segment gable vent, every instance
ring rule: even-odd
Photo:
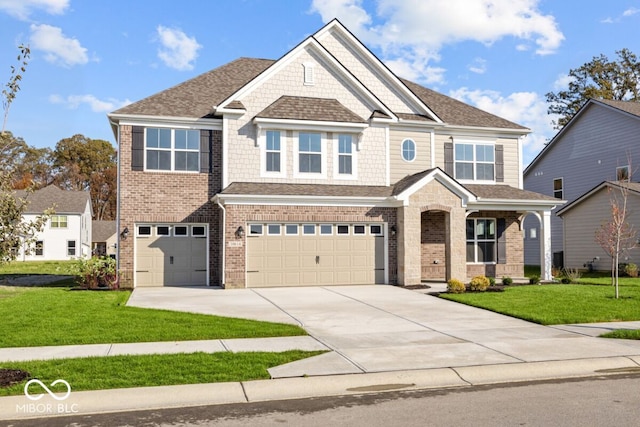
[[[304,70],[304,85],[314,85],[315,83],[315,74],[314,69],[315,65],[316,64],[307,62],[303,64]]]

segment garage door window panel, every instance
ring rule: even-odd
[[[320,227],[320,234],[323,235],[327,236],[328,235],[333,235],[333,226],[330,224],[321,224]]]
[[[249,225],[249,234],[254,236],[258,236],[263,234],[263,228],[262,224],[253,224]]]
[[[179,237],[188,237],[188,227],[186,226],[175,226],[174,229],[174,236]]]
[[[349,226],[347,225],[337,225],[337,234],[340,235],[349,235]]]
[[[142,225],[137,227],[137,236],[148,237],[146,236],[151,236],[152,232],[152,230],[151,226],[146,225],[142,226]]]
[[[297,235],[299,234],[298,229],[298,225],[296,224],[288,224],[286,225],[285,226],[285,231],[286,235]]]
[[[267,234],[270,235],[280,235],[281,233],[281,226],[278,224],[271,224],[267,225]]]
[[[171,227],[169,226],[157,226],[156,229],[156,235],[159,236],[170,236],[171,232],[170,234]]]
[[[203,226],[193,226],[192,229],[192,235],[195,237],[205,237],[206,235],[206,228]]]
[[[315,235],[316,233],[316,226],[313,224],[304,224],[302,227],[304,236],[305,235]]]

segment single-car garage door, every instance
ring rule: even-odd
[[[161,224],[138,224],[136,227],[135,286],[156,286],[207,285],[207,225]]]
[[[384,224],[316,224],[294,223],[274,224],[264,223],[262,224],[248,224],[247,243],[247,262],[246,267],[247,287],[336,285],[385,283],[385,249]]]

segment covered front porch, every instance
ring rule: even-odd
[[[534,213],[541,218],[543,226],[541,232],[541,249],[542,280],[551,280],[550,211],[559,201],[543,195],[503,185],[460,184],[439,169],[434,169],[415,176],[396,197],[403,204],[398,209],[398,283],[405,285],[419,284],[424,280],[448,280],[453,278],[464,281],[476,275],[499,278],[507,276],[514,278],[524,277],[524,254],[522,228],[522,221],[527,214]]]

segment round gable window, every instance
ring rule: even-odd
[[[416,146],[414,141],[410,139],[405,139],[402,143],[401,150],[402,148],[402,157],[404,161],[410,162],[414,161],[416,156]]]

